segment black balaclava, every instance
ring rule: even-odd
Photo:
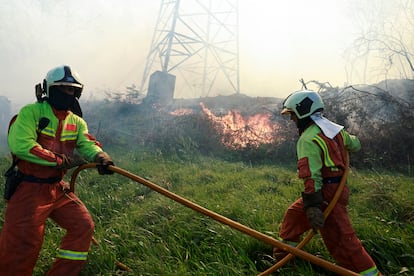
[[[312,116],[307,116],[307,117],[300,119],[298,119],[297,127],[299,131],[299,134],[302,134],[310,125],[314,123],[314,122],[311,117]],[[311,114],[313,114],[317,112],[322,112],[323,110],[323,108],[320,108],[316,110]]]
[[[302,134],[306,129],[308,127],[313,123],[314,123],[310,116],[300,119],[298,119],[297,127],[299,131],[299,134]]]
[[[75,101],[75,95],[70,95],[62,91],[61,90],[58,86],[54,86],[49,88],[49,96],[48,101],[52,107],[53,107],[58,110],[69,110],[73,105]]]

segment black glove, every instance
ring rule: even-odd
[[[100,152],[95,156],[94,160],[97,164],[98,173],[102,175],[105,174],[113,174],[114,172],[109,169],[108,166],[111,165],[115,165],[109,155],[105,152]]]
[[[306,214],[307,217],[312,227],[314,232],[316,233],[318,229],[324,226],[324,216],[322,210],[318,207],[310,207],[305,210]]]
[[[318,192],[310,193],[302,193],[302,196],[304,207],[305,212],[308,219],[315,233],[317,232],[317,229],[323,227],[324,223],[324,215],[320,207],[323,201],[322,192],[320,191],[316,191]]]
[[[59,156],[62,160],[62,164],[55,167],[58,169],[61,170],[67,170],[87,163],[87,161],[80,156],[79,155],[69,156],[63,154],[59,154],[55,153],[55,155]]]

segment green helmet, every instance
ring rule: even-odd
[[[43,88],[47,98],[50,96],[50,88],[54,86],[70,86],[76,88],[75,97],[79,98],[83,89],[83,85],[80,81],[79,75],[68,66],[64,65],[52,69],[48,72],[43,82]]]
[[[324,104],[322,99],[318,93],[313,91],[307,90],[298,91],[294,92],[287,97],[283,103],[283,109],[281,114],[288,114],[286,113],[294,112],[299,119],[303,119],[324,108]]]

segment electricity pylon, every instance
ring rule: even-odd
[[[231,94],[240,92],[239,84],[238,7],[238,0],[162,0],[161,5],[143,75],[140,91],[147,92],[147,97],[153,87],[158,94],[167,93],[171,99],[176,93],[179,97],[192,98],[203,97],[220,94]],[[159,76],[149,80],[155,73]]]

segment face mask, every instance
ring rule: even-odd
[[[48,101],[55,109],[60,110],[69,110],[73,104],[76,96],[67,94],[61,91],[50,91],[49,99]]]
[[[309,117],[301,118],[303,119],[298,119],[297,125],[299,132],[299,134],[303,133],[310,124],[314,122],[313,121],[310,116]]]

